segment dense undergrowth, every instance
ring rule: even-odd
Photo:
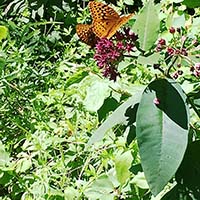
[[[143,143],[138,134],[135,122],[137,105],[133,110],[126,110],[130,103],[116,114],[111,120],[112,129],[105,128],[95,132],[118,107],[132,96],[141,97],[141,93],[148,84],[157,78],[172,78],[180,84],[189,99],[188,109],[190,109],[189,125],[183,141],[184,148],[180,150],[180,162],[172,169],[177,169],[180,165],[187,143],[198,142],[200,130],[199,115],[199,103],[200,51],[200,14],[199,5],[187,6],[180,1],[162,1],[149,5],[143,1],[139,2],[127,1],[114,1],[116,10],[124,12],[133,12],[137,15],[147,14],[145,10],[151,6],[158,15],[159,29],[149,35],[150,30],[140,30],[148,34],[147,45],[143,40],[145,36],[141,34],[136,16],[127,25],[137,33],[139,37],[132,52],[124,53],[117,64],[117,69],[120,74],[115,82],[104,77],[93,56],[98,53],[80,41],[75,32],[75,24],[80,23],[91,23],[91,17],[85,1],[52,1],[16,0],[14,1],[3,1],[0,6],[0,131],[0,199],[5,200],[56,199],[64,199],[68,200],[77,199],[132,199],[136,200],[145,199],[199,199],[199,184],[184,179],[182,172],[176,175],[171,176],[167,184],[161,185],[162,189],[156,189],[151,177],[146,170],[150,164],[144,162],[144,171],[147,176],[147,185],[141,165],[141,160],[143,153],[147,152],[154,157],[154,151],[151,147],[144,152],[140,149],[141,157],[140,159],[138,145]],[[129,124],[117,123],[117,117],[129,116]],[[142,110],[141,106],[145,102],[141,102],[137,116],[142,120],[141,112],[150,114],[153,110],[148,111]],[[153,97],[155,105],[159,105],[161,97],[157,99]],[[183,179],[183,185],[175,187],[176,183]],[[200,160],[194,155],[194,159],[199,167]],[[158,141],[159,146],[165,139]],[[182,165],[182,170],[186,172],[186,168]],[[200,173],[198,168],[197,173],[197,179]],[[155,180],[156,184],[161,184],[160,182]],[[161,192],[156,198],[152,194],[156,195]],[[165,83],[161,82],[167,90]],[[173,150],[180,148],[175,146]],[[144,120],[148,121],[150,116]],[[142,23],[141,27],[145,27]]]

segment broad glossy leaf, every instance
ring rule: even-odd
[[[140,48],[145,51],[149,50],[155,42],[157,40],[159,28],[160,23],[159,18],[157,13],[156,8],[152,1],[148,1],[148,2],[143,8],[138,16],[137,15],[136,21],[133,27],[134,32],[136,32],[137,33],[139,38]]]
[[[136,132],[141,160],[142,166],[148,183],[152,192],[156,196],[160,192],[176,172],[183,158],[186,149],[188,138],[188,120],[189,116],[188,111],[188,107],[186,101],[186,97],[181,88],[177,83],[172,80],[159,79],[154,81],[147,87],[142,96],[138,109],[136,121]]]

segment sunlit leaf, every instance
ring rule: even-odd
[[[157,11],[155,6],[152,1],[148,1],[148,2],[143,8],[139,14],[136,19],[136,21],[133,27],[134,32],[136,32],[137,33],[139,38],[140,48],[145,51],[149,50],[155,42],[157,40],[160,22],[159,20]]]
[[[135,184],[139,187],[143,189],[148,189],[149,187],[143,172],[138,172],[138,174],[134,176],[133,180],[131,182]]]
[[[114,195],[113,194],[114,187],[111,181],[110,181],[108,176],[104,174],[105,175],[102,175],[95,180],[91,185],[84,193],[90,200],[102,199],[109,200],[113,200]]]
[[[115,159],[115,166],[117,178],[118,180],[121,184],[122,185],[124,184],[130,175],[130,173],[129,169],[131,166],[131,165],[133,158],[131,152],[132,151],[128,151],[122,154],[118,154]]]
[[[4,39],[7,37],[8,31],[7,27],[3,26],[0,26],[0,42],[3,38]]]
[[[5,151],[5,148],[2,142],[0,140],[0,167],[4,167],[5,165],[9,164],[10,156],[9,158],[9,153]]]
[[[92,112],[96,112],[103,104],[105,98],[106,99],[110,94],[110,89],[108,83],[104,81],[99,81],[101,80],[97,81],[96,81],[92,86],[87,89],[87,95],[84,101],[84,106],[85,104],[86,109]]]

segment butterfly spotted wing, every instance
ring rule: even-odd
[[[92,29],[95,34],[100,38],[104,37],[109,38],[113,36],[121,26],[128,22],[129,19],[134,15],[133,13],[126,16],[124,16],[120,17],[116,11],[112,8],[107,5],[103,4],[103,3],[91,1],[90,3],[89,1],[89,7],[93,20],[92,25]]]
[[[89,3],[89,7],[92,17],[93,20],[114,20],[112,19],[118,20],[120,17],[116,11],[112,8],[105,4],[98,2],[90,1]]]
[[[98,38],[94,33],[92,29],[92,25],[90,24],[91,25],[85,24],[77,24],[76,27],[76,32],[79,37],[81,40],[82,41],[92,47],[94,47],[96,43]]]

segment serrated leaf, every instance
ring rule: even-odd
[[[0,42],[3,38],[4,39],[7,37],[8,31],[7,27],[3,26],[0,26]]]
[[[186,102],[186,97],[179,85],[172,80],[159,79],[151,82],[144,92],[140,103],[138,109],[136,120],[136,133],[142,165],[147,181],[152,192],[156,196],[160,192],[176,172],[183,158],[186,149],[188,138],[188,120],[189,122],[188,106]],[[158,100],[156,105],[154,100]]]
[[[149,50],[155,42],[157,40],[160,23],[159,18],[157,13],[156,8],[152,1],[148,1],[148,2],[143,8],[138,16],[137,15],[136,21],[133,27],[134,32],[136,32],[137,33],[139,38],[140,48],[145,51]]]
[[[126,116],[127,109],[133,107],[138,104],[139,101],[143,90],[143,86],[142,88],[139,88],[137,92],[125,102],[114,111],[105,121],[92,135],[90,139],[87,144],[87,146],[88,146],[95,143],[96,142],[100,141],[104,136],[104,135],[109,129],[118,124],[127,124],[128,122],[129,116]]]
[[[118,154],[115,159],[115,166],[117,178],[118,180],[121,184],[122,186],[125,183],[128,178],[129,178],[130,174],[129,167],[130,169],[133,158],[131,152],[132,151],[128,151],[120,155]]]

